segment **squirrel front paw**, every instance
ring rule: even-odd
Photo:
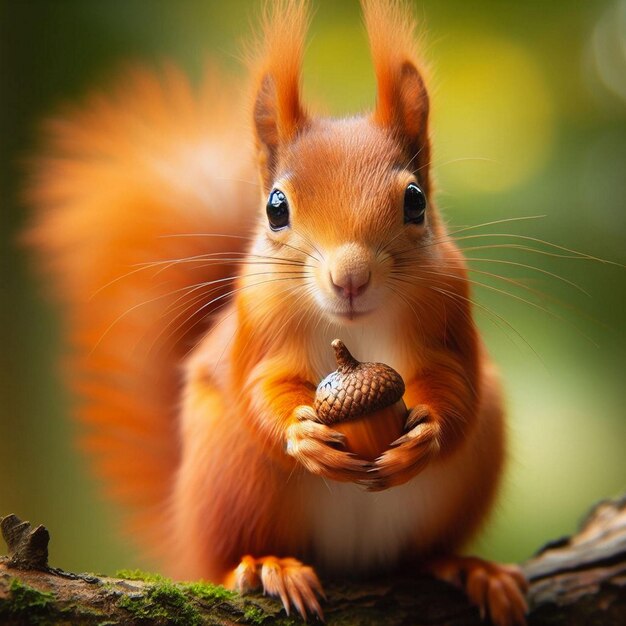
[[[361,482],[368,479],[368,472],[372,467],[372,463],[366,461],[345,450],[345,436],[325,425],[313,421],[315,414],[313,407],[304,405],[295,409],[294,414],[297,420],[288,427],[286,433],[286,453],[295,459],[313,474],[325,477],[333,480],[345,482]]]
[[[438,420],[434,419],[432,409],[426,405],[418,405],[409,411],[405,427],[406,433],[391,444],[388,450],[378,457],[370,470],[368,480],[363,482],[369,491],[379,491],[405,483],[423,470],[440,448],[440,429]]]

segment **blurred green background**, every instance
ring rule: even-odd
[[[506,1],[422,0],[415,7],[426,32],[426,50],[432,66],[434,167],[439,186],[439,203],[453,228],[496,220],[541,215],[546,217],[478,228],[462,234],[507,233],[539,238],[622,264],[626,262],[626,1]],[[113,531],[118,516],[97,496],[97,487],[73,446],[74,429],[58,371],[61,348],[55,311],[40,296],[26,257],[15,241],[27,215],[18,198],[27,159],[37,144],[37,125],[49,112],[109,80],[125,62],[136,59],[153,66],[171,58],[196,77],[207,57],[240,74],[240,50],[260,5],[255,2],[208,2],[204,0],[3,0],[0,5],[1,287],[0,348],[0,514],[14,512],[52,530],[51,562],[66,569],[108,571],[143,563]],[[521,560],[546,541],[571,531],[590,503],[626,489],[626,416],[625,335],[626,269],[612,265],[507,247],[474,249],[489,244],[517,244],[557,254],[568,253],[530,240],[494,236],[462,240],[469,257],[522,263],[564,276],[589,292],[589,296],[544,273],[506,263],[472,261],[473,279],[491,287],[476,286],[477,317],[507,386],[512,448],[511,461],[499,508],[475,549],[485,556]],[[305,92],[337,115],[371,107],[374,84],[357,2],[317,1],[305,68]],[[541,294],[479,272],[494,272]]]

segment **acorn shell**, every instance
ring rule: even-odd
[[[354,419],[336,424],[331,427],[345,436],[346,440],[346,449],[352,452],[361,458],[370,461],[377,459],[381,454],[389,448],[391,443],[398,439],[403,434],[407,413],[405,402],[401,399],[392,405]]]
[[[353,419],[391,405],[401,399],[405,391],[405,385],[400,375],[392,368],[382,363],[360,362],[353,357],[341,340],[335,339],[331,344],[334,349],[338,367],[319,384],[315,395],[314,407],[320,422],[326,424],[333,424]]]
[[[403,432],[407,411],[402,397],[406,388],[402,378],[393,368],[381,363],[361,363],[352,356],[341,340],[336,339],[331,344],[335,351],[338,366],[336,371],[327,376],[320,384],[317,389],[314,405],[319,422],[329,425],[346,436],[346,444],[348,449],[362,458],[372,461],[388,448]]]

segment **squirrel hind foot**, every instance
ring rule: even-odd
[[[279,558],[272,556],[257,558],[248,555],[243,557],[239,565],[227,576],[225,585],[243,594],[252,591],[262,588],[264,594],[280,598],[288,616],[293,606],[306,622],[308,615],[315,615],[319,620],[324,621],[324,615],[318,598],[326,599],[320,582],[313,568],[293,558]]]
[[[435,558],[425,563],[421,569],[438,579],[452,584],[464,590],[471,602],[478,607],[483,621],[488,614],[493,626],[526,626],[526,616],[528,609],[526,598],[528,584],[520,568],[516,565],[495,563],[474,557],[462,557],[449,555]]]

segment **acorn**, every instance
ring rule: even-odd
[[[328,375],[317,387],[314,406],[319,422],[329,426],[345,435],[347,449],[366,460],[374,460],[388,448],[390,444],[402,435],[408,410],[402,398],[405,390],[404,382],[399,374],[392,368],[382,363],[360,362],[355,359],[341,340],[335,339],[332,343],[337,363],[337,370]]]

